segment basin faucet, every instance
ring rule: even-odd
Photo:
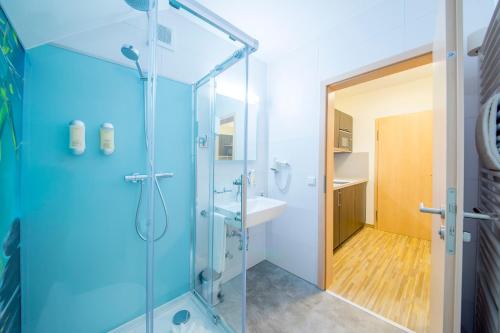
[[[233,181],[233,185],[237,186],[236,201],[240,201],[242,193],[242,176],[240,176]],[[247,184],[251,183],[250,182],[250,176],[248,175],[246,176],[247,180]]]
[[[230,192],[232,192],[232,189],[224,187],[221,191],[220,191],[216,189],[214,191],[215,194],[222,194]]]
[[[242,177],[240,176],[233,181],[233,185],[237,186],[236,201],[240,201],[242,189]]]

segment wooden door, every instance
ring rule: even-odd
[[[430,206],[432,202],[432,155],[433,151],[432,130],[433,115],[431,111],[414,113],[376,119],[377,141],[376,152],[376,213],[378,229],[385,231],[423,239],[430,240],[432,220],[431,216],[422,214],[418,211],[419,203],[423,202]]]
[[[463,178],[464,150],[463,71],[463,63],[462,0],[444,0],[438,2],[438,19],[433,50],[434,74],[434,114],[433,197],[433,208],[444,208],[446,216],[433,215],[432,223],[431,260],[431,285],[430,306],[431,310],[430,329],[432,333],[451,332],[460,333],[462,260],[463,232]],[[445,231],[443,240],[437,233],[443,226]],[[456,201],[452,199],[455,195]]]

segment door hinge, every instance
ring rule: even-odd
[[[379,138],[379,132],[377,129],[376,135],[376,139],[378,142]]]
[[[378,210],[376,210],[375,213],[375,221],[379,222],[378,221]]]

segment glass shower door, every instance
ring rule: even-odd
[[[230,65],[223,71],[217,72],[195,90],[197,126],[197,186],[196,235],[194,270],[195,274],[194,279],[195,290],[218,317],[234,332],[245,332],[245,317],[246,241],[246,231],[243,227],[243,210],[242,204],[246,194],[246,110],[245,94],[246,88],[246,61],[237,62],[244,54],[243,50],[238,52],[229,61]]]
[[[246,174],[247,125],[245,93],[246,89],[246,71],[245,60],[243,59],[215,77],[215,94],[214,111],[212,112],[215,140],[214,162],[213,166],[214,172],[214,231],[219,224],[224,224],[226,238],[223,244],[225,251],[222,259],[217,256],[217,243],[214,244],[214,263],[224,260],[224,264],[220,263],[223,268],[223,273],[217,286],[222,300],[214,306],[235,332],[245,332],[246,296],[246,272],[247,236],[246,230],[243,225],[244,208],[243,203],[246,198]]]

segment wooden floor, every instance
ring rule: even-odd
[[[334,254],[333,283],[329,290],[357,304],[406,327],[417,332],[429,332],[430,263],[430,241],[410,237],[377,230],[373,228],[365,227],[342,245]]]

